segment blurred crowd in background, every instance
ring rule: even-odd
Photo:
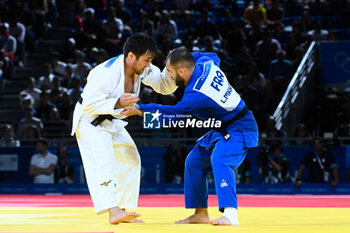
[[[71,18],[70,32],[65,39],[65,47],[58,51],[51,51],[47,62],[41,65],[42,75],[35,77],[27,77],[27,88],[18,93],[21,108],[13,124],[2,124],[0,146],[16,147],[21,146],[36,146],[38,138],[68,138],[69,134],[73,109],[80,96],[90,70],[100,63],[122,52],[123,43],[132,33],[143,32],[154,38],[159,49],[153,61],[160,69],[164,68],[166,54],[175,47],[184,46],[194,52],[216,52],[221,60],[221,67],[231,84],[242,97],[257,119],[261,135],[265,138],[281,138],[277,141],[271,140],[266,142],[266,150],[271,154],[263,159],[275,161],[272,155],[284,153],[280,146],[287,145],[311,145],[313,137],[324,136],[324,132],[331,132],[337,137],[350,136],[350,100],[349,95],[340,96],[336,101],[326,95],[321,87],[314,94],[316,102],[293,132],[286,132],[277,129],[275,119],[271,116],[302,59],[312,41],[332,41],[349,39],[349,5],[347,0],[324,1],[320,0],[256,0],[250,1],[208,0],[75,0]],[[0,2],[0,80],[11,80],[13,67],[25,67],[25,54],[38,49],[39,42],[45,38],[47,32],[55,29],[59,16],[67,13],[64,7],[65,0],[9,0]],[[165,162],[171,164],[180,161],[178,167],[172,166],[166,168],[166,182],[183,180],[183,163],[187,153],[186,148],[174,148],[170,145],[164,157]],[[170,96],[160,96],[144,85],[140,94],[142,103],[174,104],[182,98],[182,88]],[[277,170],[283,169],[283,178],[276,178],[280,182],[290,182],[286,159],[283,158]],[[239,178],[242,182],[248,182],[250,173],[242,172]],[[187,136],[198,136],[199,132],[189,130]],[[241,170],[249,170],[249,164],[243,163]],[[295,140],[286,140],[292,136]]]

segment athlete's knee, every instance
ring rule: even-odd
[[[191,152],[187,157],[185,163],[185,168],[186,170],[195,168],[199,166],[199,162],[198,158],[194,155],[195,154]]]
[[[223,157],[221,156],[216,155],[218,154],[213,153],[211,157],[211,163],[213,168],[216,167],[220,167],[225,165],[225,161]]]

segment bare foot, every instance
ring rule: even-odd
[[[109,210],[109,215],[110,213],[109,220],[110,224],[118,224],[122,222],[127,222],[131,223],[130,219],[131,220],[132,220],[140,216],[141,215],[134,212],[127,212],[123,210],[122,211],[119,207],[115,207],[110,209]],[[142,220],[137,220],[140,221]]]
[[[133,219],[122,221],[122,223],[144,223],[144,221],[143,220],[135,219],[137,218]]]
[[[205,216],[198,214],[194,214],[190,216],[189,217],[182,220],[179,220],[174,223],[176,224],[208,224],[210,220],[209,217],[210,216]]]
[[[239,225],[238,220],[236,221],[238,222],[231,223],[231,221],[227,218],[224,216],[221,217],[217,219],[213,220],[210,221],[210,224],[215,225],[227,225],[225,226],[232,225]]]

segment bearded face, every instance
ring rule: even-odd
[[[179,87],[184,87],[185,85],[185,84],[184,80],[178,72],[176,72],[175,81],[176,85]]]

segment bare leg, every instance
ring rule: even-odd
[[[126,211],[121,209],[118,207],[114,207],[109,209],[109,220],[110,224],[118,224],[122,222],[126,222],[131,223],[131,222],[135,223],[142,220],[139,220],[135,221],[135,218],[140,216],[141,215],[134,212],[126,212]],[[134,221],[131,221],[132,220]]]
[[[209,217],[208,210],[207,208],[197,208],[194,214],[182,220],[179,220],[174,223],[177,224],[190,224],[194,223],[205,224],[209,223],[210,219]]]

